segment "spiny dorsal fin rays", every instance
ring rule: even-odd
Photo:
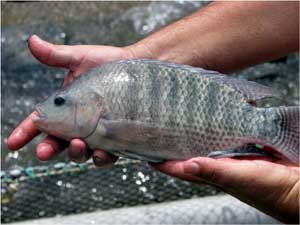
[[[256,102],[256,101],[264,98],[271,97],[282,99],[283,97],[281,93],[272,89],[272,88],[250,81],[243,79],[233,78],[227,75],[211,70],[206,70],[201,68],[193,67],[186,65],[180,65],[175,63],[164,61],[149,60],[141,59],[132,60],[128,61],[128,60],[119,61],[118,63],[128,63],[130,64],[147,63],[151,62],[152,64],[156,64],[159,66],[164,66],[169,68],[171,67],[175,69],[179,68],[182,70],[186,70],[192,73],[213,79],[227,85],[231,87],[235,90],[241,93],[245,98],[247,102],[252,103]]]
[[[283,97],[282,93],[271,88],[254,82],[243,79],[232,78],[226,77],[226,79],[223,79],[225,78],[221,76],[217,76],[215,80],[227,85],[231,87],[235,90],[241,93],[249,103],[254,102],[261,99],[269,97],[273,97],[275,98],[282,99]]]

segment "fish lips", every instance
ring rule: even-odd
[[[54,132],[49,130],[50,126],[51,128],[51,123],[48,119],[48,117],[46,113],[45,114],[41,107],[38,103],[35,107],[35,111],[38,113],[32,115],[31,118],[35,125],[37,129],[48,134],[68,140],[71,139],[68,137],[64,135],[66,134],[56,131]]]
[[[34,109],[36,109],[34,110],[38,113],[37,114],[33,114],[31,118],[35,124],[39,124],[38,123],[46,120],[47,119],[47,115],[43,112],[40,106],[40,104],[37,104]]]

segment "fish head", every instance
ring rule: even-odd
[[[36,127],[43,132],[48,134],[65,140],[69,140],[75,138],[84,138],[93,133],[96,128],[101,115],[106,114],[103,105],[103,98],[93,90],[84,90],[73,88],[60,91],[54,94],[44,101],[36,105],[35,109],[39,113],[33,119]]]

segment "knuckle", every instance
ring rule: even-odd
[[[220,180],[219,177],[221,176],[219,176],[217,171],[215,170],[217,169],[212,169],[208,171],[205,171],[203,174],[203,176],[207,182],[211,183],[218,184]]]

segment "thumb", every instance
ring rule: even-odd
[[[53,44],[43,40],[36,35],[32,35],[29,39],[28,44],[30,50],[34,57],[41,62],[50,66],[67,68],[71,70],[72,70],[72,67],[76,67],[81,61],[83,56],[79,54],[74,54],[76,50],[76,46],[56,45]]]
[[[184,173],[191,175],[222,188],[226,192],[231,194],[243,201],[283,221],[299,221],[299,202],[297,205],[297,199],[299,199],[299,168],[292,165],[293,164],[283,165],[260,159],[246,160],[226,159],[196,158],[183,163],[183,169]]]
[[[244,188],[244,185],[249,185],[249,179],[253,177],[254,174],[257,178],[256,172],[257,174],[258,165],[254,165],[254,162],[244,161],[241,165],[240,161],[229,158],[214,159],[212,158],[204,158],[198,157],[200,158],[195,158],[187,161],[183,163],[183,169],[184,173],[200,178],[208,182],[217,186],[226,188],[227,189],[235,189],[237,185],[240,188]]]
[[[287,166],[260,159],[247,160],[227,158],[213,159],[214,158],[199,157],[183,162],[183,169],[184,173],[197,177],[217,186],[229,192],[236,192],[247,195],[257,195],[259,194],[254,192],[263,190],[264,194],[268,191],[273,192],[279,189],[279,182],[283,182],[287,178],[293,178],[297,180],[297,173],[289,169]]]
[[[261,179],[265,180],[265,176],[269,177],[272,172],[273,167],[272,164],[262,160],[237,160],[230,158],[221,158],[217,159],[205,157],[199,157],[184,161],[168,161],[164,163],[155,165],[153,166],[157,169],[172,176],[175,176],[187,180],[196,182],[203,181],[207,182],[216,186],[228,189],[244,188],[249,186],[249,181],[253,180],[257,181]],[[263,169],[262,167],[266,167]]]

